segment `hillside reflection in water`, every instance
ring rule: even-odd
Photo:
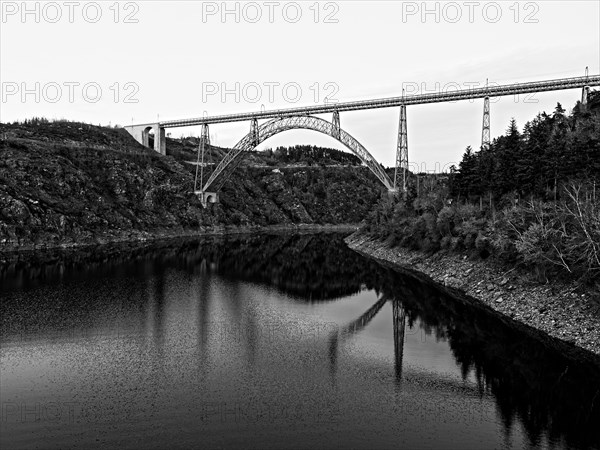
[[[68,257],[52,262],[5,265],[0,272],[3,409],[1,446],[26,448],[43,439],[56,448],[85,445],[158,448],[169,446],[282,447],[442,448],[555,447],[593,448],[600,445],[600,374],[596,365],[574,361],[484,309],[450,297],[434,287],[380,265],[349,250],[337,233],[202,240],[144,249],[113,248],[102,252]],[[31,421],[15,412],[19,405],[69,404],[74,404],[73,418]]]

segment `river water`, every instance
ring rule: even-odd
[[[1,266],[1,448],[409,448],[598,448],[600,442],[600,378],[597,366],[570,359],[536,337],[485,309],[446,295],[437,288],[369,260],[348,249],[338,234],[259,236],[156,244],[146,249],[115,247],[62,256],[49,254],[27,261]]]

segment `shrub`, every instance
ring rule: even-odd
[[[453,251],[458,251],[462,249],[462,239],[459,237],[452,237],[450,243],[450,249]]]
[[[430,252],[445,249],[452,251],[474,250],[482,258],[493,256],[502,262],[527,266],[540,279],[560,275],[594,282],[600,273],[600,201],[596,199],[593,187],[572,184],[565,191],[560,202],[547,202],[535,201],[514,205],[510,202],[509,206],[499,211],[480,211],[479,205],[463,204],[441,206],[440,197],[430,193],[409,203],[382,198],[367,220],[369,229],[392,245],[399,245],[412,249]]]
[[[478,252],[479,256],[484,259],[488,257],[490,254],[491,247],[489,238],[485,236],[480,232],[475,240],[475,247]]]
[[[540,222],[531,224],[529,228],[523,233],[521,233],[515,244],[517,250],[525,263],[542,269],[545,277],[547,269],[551,269],[554,264],[565,269],[571,273],[571,269],[561,249],[563,246],[561,233],[557,230],[552,228],[553,224]]]
[[[452,237],[450,236],[443,236],[440,242],[440,246],[442,249],[446,249],[450,248],[451,244]]]
[[[439,213],[437,217],[437,230],[442,236],[446,236],[451,235],[454,228],[455,209],[446,205]]]

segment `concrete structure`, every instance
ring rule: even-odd
[[[165,128],[159,123],[154,123],[152,124],[143,124],[126,126],[124,127],[134,138],[138,142],[146,147],[150,147],[149,143],[150,137],[150,132],[152,131],[154,135],[154,144],[153,146],[154,150],[163,155],[166,155],[166,143]]]
[[[209,203],[217,203],[219,202],[218,193],[216,192],[210,192],[199,190],[198,190],[194,192],[197,196],[201,202],[203,207],[206,208]]]

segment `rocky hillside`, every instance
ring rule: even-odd
[[[154,235],[175,235],[200,231],[223,225],[254,226],[293,224],[336,224],[360,222],[380,196],[382,189],[375,177],[365,167],[336,165],[304,165],[277,167],[270,164],[246,164],[239,168],[221,191],[221,202],[204,209],[192,192],[195,167],[174,156],[163,157],[139,145],[123,130],[70,122],[35,122],[26,124],[0,125],[0,250],[142,238]]]

